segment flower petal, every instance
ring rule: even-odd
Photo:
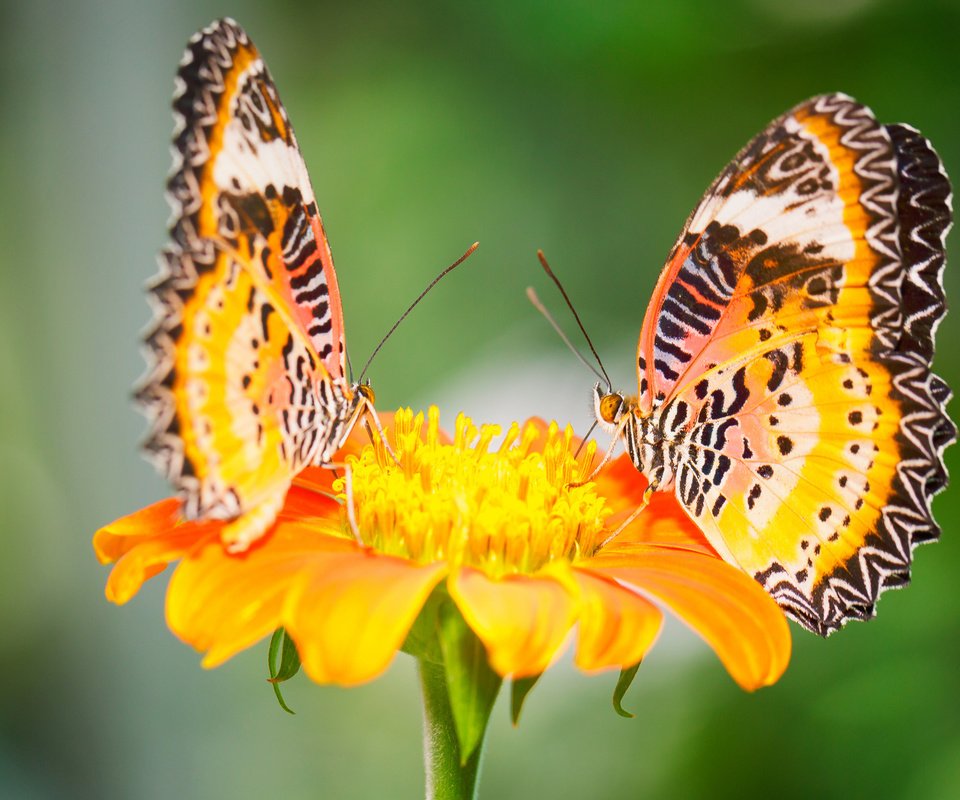
[[[121,605],[130,600],[139,590],[145,581],[163,571],[169,563],[181,558],[204,541],[214,538],[222,524],[218,522],[185,522],[180,519],[180,500],[169,498],[121,518],[103,527],[94,534],[93,544],[98,560],[104,564],[116,562],[107,580],[105,593],[108,600]]]
[[[421,567],[405,560],[363,551],[316,559],[307,567],[288,596],[281,621],[297,644],[302,664],[308,675],[317,682],[355,685],[372,679],[384,671],[401,645],[426,600],[447,569],[445,562]]]
[[[277,515],[278,521],[305,521],[325,519],[338,519],[342,506],[335,498],[332,488],[333,470],[325,468],[307,467],[300,476],[310,473],[302,484],[299,476],[294,479],[294,483],[288,490],[283,505]],[[316,473],[323,473],[326,478],[325,482],[320,480]]]
[[[625,582],[639,591],[663,603],[701,635],[715,651],[732,676],[744,689],[751,690],[777,682],[788,664],[791,647],[790,633],[782,611],[754,580],[738,569],[715,557],[686,549],[636,544],[620,546],[615,552],[606,553],[583,562],[581,566]]]
[[[216,537],[186,557],[172,575],[166,598],[167,625],[180,638],[205,654],[203,667],[215,667],[279,627],[284,601],[297,575],[308,565],[340,553],[356,550],[356,543],[341,537],[325,535],[313,525],[281,522],[276,525],[271,535],[243,554],[230,555]]]
[[[502,676],[522,677],[535,675],[545,670],[558,653],[576,618],[578,604],[575,598],[560,580],[548,575],[529,576],[513,575],[496,580],[475,569],[462,568],[448,579],[449,591],[467,622],[486,646],[491,666]]]
[[[717,555],[700,529],[684,510],[673,492],[652,492],[648,505],[619,535],[614,545],[624,542],[652,542],[683,546],[713,555]],[[608,528],[617,528],[642,502],[649,481],[635,467],[627,455],[623,454],[606,465],[596,478],[598,492],[606,498],[613,512],[607,521]]]
[[[575,662],[579,668],[590,671],[611,667],[628,667],[638,663],[652,646],[660,630],[663,618],[659,609],[647,600],[617,583],[580,570],[573,570],[574,576],[580,591],[579,636]]]

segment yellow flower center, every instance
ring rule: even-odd
[[[462,413],[457,419],[453,444],[440,441],[438,408],[429,408],[426,435],[421,437],[425,415],[407,410],[398,411],[395,420],[394,461],[378,437],[357,456],[347,457],[351,497],[347,497],[345,477],[335,485],[345,505],[345,526],[365,544],[380,552],[424,563],[446,560],[453,564],[476,567],[493,576],[535,572],[551,562],[591,555],[607,537],[604,521],[609,513],[593,482],[571,486],[588,476],[597,446],[591,441],[577,456],[571,451],[573,432],[569,425],[563,432],[555,422],[544,431],[529,423],[522,429],[514,422],[497,447],[490,446],[503,432],[496,424],[477,427]],[[542,447],[532,450],[534,443],[545,437]]]

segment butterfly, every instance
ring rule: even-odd
[[[738,153],[705,193],[670,252],[646,312],[637,347],[638,396],[628,396],[597,384],[593,397],[598,424],[621,439],[634,465],[649,481],[647,492],[671,492],[722,558],[750,573],[795,621],[825,637],[851,619],[871,618],[881,591],[909,583],[913,547],[939,537],[930,499],[947,484],[942,450],[956,439],[956,428],[944,410],[951,391],[931,370],[935,329],[946,311],[943,287],[944,240],[951,223],[951,186],[933,146],[911,126],[879,124],[870,110],[843,93],[810,98],[775,120]]]
[[[166,189],[173,212],[168,244],[161,254],[161,272],[149,287],[157,318],[145,338],[150,366],[136,394],[152,423],[144,450],[178,488],[186,519],[228,519],[221,536],[229,551],[242,552],[263,535],[275,519],[295,475],[306,466],[327,464],[359,419],[373,412],[374,393],[368,384],[350,383],[345,376],[344,320],[332,256],[296,137],[265,63],[243,29],[235,21],[222,18],[192,37],[180,63],[174,97],[174,167]]]

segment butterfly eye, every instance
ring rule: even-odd
[[[606,394],[600,400],[599,407],[600,415],[603,421],[609,423],[615,423],[623,405],[623,399],[621,395],[617,394]]]
[[[357,388],[359,394],[365,398],[371,405],[375,404],[375,392],[369,384],[360,384]]]

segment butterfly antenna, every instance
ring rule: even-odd
[[[362,382],[368,368],[376,355],[401,323],[438,282],[472,255],[479,246],[479,242],[474,242],[466,252],[434,278],[398,319],[378,344],[368,359],[361,372],[358,381]]]
[[[542,250],[538,249],[537,254],[539,260],[544,270],[557,287],[574,317],[589,347],[599,366],[603,380],[605,380],[608,390],[612,391],[612,383],[608,376],[600,358],[579,316],[561,283],[550,267]],[[556,323],[553,323],[555,328],[557,328]],[[597,374],[595,368],[593,373]],[[581,355],[581,360],[585,361]]]
[[[348,371],[348,375],[349,383],[353,385],[353,372],[352,363],[349,354],[349,350],[345,348],[345,354]]]
[[[602,381],[606,380],[604,375],[600,373],[594,365],[590,363],[572,343],[564,332],[540,300],[533,287],[528,287],[526,291],[527,296],[532,305],[541,313],[567,346],[577,359]]]

